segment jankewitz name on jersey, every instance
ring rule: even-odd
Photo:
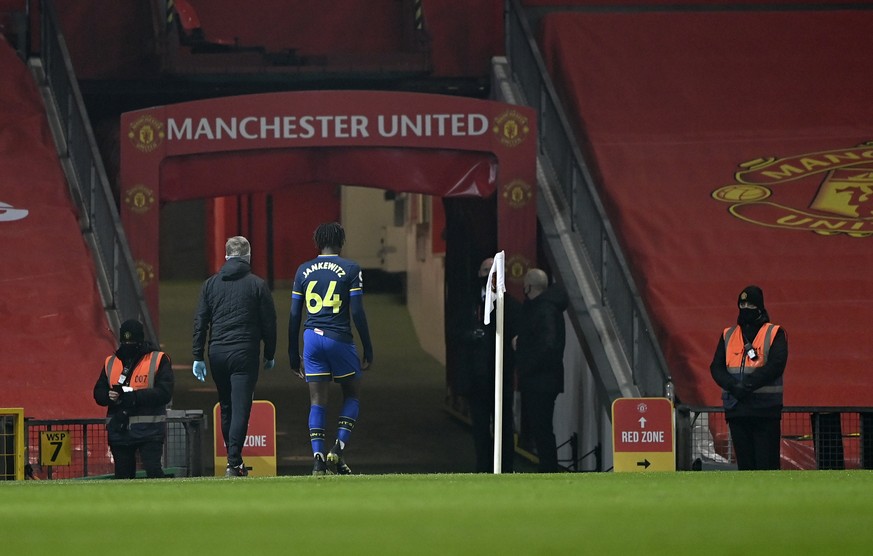
[[[303,278],[306,279],[311,272],[318,270],[327,270],[332,271],[337,274],[338,277],[342,277],[346,275],[346,271],[341,266],[336,263],[327,261],[321,261],[323,262],[318,262],[311,265],[303,272]]]

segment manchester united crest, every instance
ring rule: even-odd
[[[528,118],[513,110],[508,110],[495,118],[492,130],[498,138],[501,144],[508,147],[514,147],[524,142],[531,130],[528,122]]]
[[[128,133],[128,138],[138,150],[145,153],[149,153],[155,150],[163,141],[166,135],[164,128],[164,124],[148,114],[139,118],[131,124]]]
[[[153,282],[155,278],[154,267],[143,260],[138,260],[135,264],[137,274],[143,289]]]
[[[530,267],[530,261],[524,257],[516,254],[507,258],[506,263],[506,274],[508,279],[512,281],[522,281],[527,271]]]
[[[142,185],[137,185],[127,191],[124,197],[124,202],[132,212],[139,214],[145,213],[152,208],[156,200],[152,190]]]
[[[851,237],[865,237],[873,235],[873,142],[866,142],[856,147],[804,154],[782,158],[771,157],[754,160],[739,165],[740,169],[735,175],[735,183],[717,189],[711,194],[714,199],[729,204],[729,213],[739,219],[752,224],[774,228],[811,231],[821,235],[834,235],[845,234]],[[783,199],[797,199],[797,190],[808,192],[808,202],[802,207]]]
[[[509,206],[516,209],[524,207],[532,197],[532,190],[531,186],[522,180],[516,179],[505,185],[503,191],[503,196]]]

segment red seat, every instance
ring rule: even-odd
[[[212,46],[220,48],[234,47],[238,46],[236,40],[231,40],[219,38],[207,38],[195,9],[187,0],[175,0],[173,6],[181,31],[181,43],[194,46]]]
[[[175,0],[174,7],[180,24],[187,34],[192,34],[196,32],[202,32],[201,24],[195,9],[185,0]]]

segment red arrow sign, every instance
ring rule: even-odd
[[[673,436],[672,405],[667,398],[623,398],[615,401],[613,405],[613,440],[615,452],[673,452]]]

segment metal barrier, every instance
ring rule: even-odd
[[[29,0],[24,4],[24,11],[10,7],[0,8],[0,36],[5,37],[8,42],[14,47],[17,53],[22,60],[26,60],[29,48],[28,23],[29,19]]]
[[[41,34],[39,59],[31,60],[32,70],[36,75],[46,101],[46,107],[59,156],[79,212],[79,219],[83,234],[93,253],[98,271],[98,280],[102,299],[111,325],[116,332],[122,320],[137,318],[144,323],[148,340],[158,344],[152,319],[146,304],[138,272],[131,257],[116,204],[94,137],[52,0],[44,0],[41,4]]]
[[[784,407],[782,414],[782,434],[781,453],[782,469],[873,469],[873,407]],[[679,404],[676,409],[676,454],[678,470],[701,470],[736,469],[736,460],[723,408],[715,407],[693,407]]]
[[[24,414],[22,408],[0,408],[0,480],[22,480],[24,476]]]
[[[606,307],[611,315],[612,325],[630,369],[635,384],[643,396],[671,395],[670,373],[654,333],[650,318],[640,296],[613,227],[606,213],[587,163],[549,75],[528,22],[521,0],[505,0],[506,51],[514,79],[522,90],[526,104],[538,110],[538,138],[541,156],[547,157],[549,170],[560,187],[568,208],[571,224],[584,246],[584,254],[597,282],[596,299],[585,300],[590,304]]]
[[[25,419],[26,455],[28,478],[38,479],[111,478],[114,473],[114,463],[108,443],[104,419],[79,419],[47,420]],[[201,410],[189,411],[167,410],[167,428],[162,465],[169,475],[176,477],[186,477],[203,476],[202,438],[206,425],[206,417]],[[58,453],[53,450],[46,451],[50,442],[44,442],[53,433],[64,432],[69,439],[70,457],[67,465],[49,465]]]

